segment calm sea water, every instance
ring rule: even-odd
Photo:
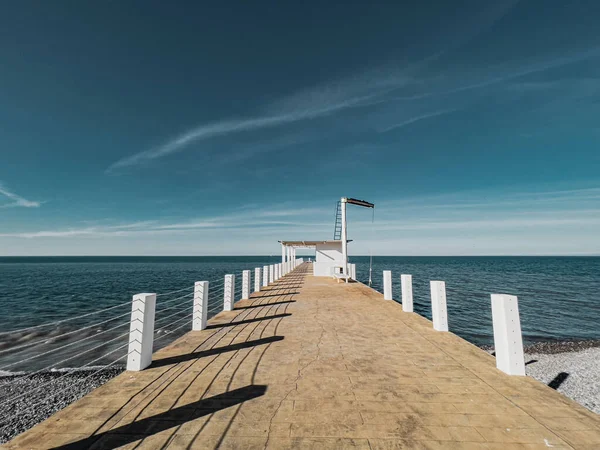
[[[105,313],[55,325],[13,333],[6,332],[60,320],[128,302],[133,294],[141,292],[164,293],[179,289],[183,291],[158,298],[156,336],[158,348],[189,330],[192,284],[199,280],[220,281],[226,273],[241,274],[242,270],[279,262],[280,257],[252,257],[106,257],[0,258],[0,371],[37,370],[49,367],[71,367],[109,363],[126,353],[129,305],[118,307]],[[476,344],[492,344],[490,293],[506,293],[518,296],[525,341],[584,339],[600,339],[600,257],[375,257],[373,267],[373,287],[381,291],[383,270],[392,270],[394,298],[400,299],[400,273],[413,275],[413,287],[416,312],[430,318],[429,280],[445,280],[450,330]],[[357,277],[362,281],[368,281],[369,257],[352,257],[351,262],[357,263]],[[208,302],[212,305],[222,304],[222,292],[217,289]],[[236,286],[239,298],[242,278],[238,276]],[[17,351],[10,351],[16,346],[21,348]],[[64,360],[78,354],[76,358]]]

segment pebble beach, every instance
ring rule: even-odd
[[[558,343],[554,346],[547,344],[538,344],[525,350],[526,374],[553,388],[599,415],[600,412],[600,343],[596,342],[586,343]]]

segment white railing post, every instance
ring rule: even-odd
[[[412,275],[401,275],[402,304],[403,312],[413,312],[413,300],[412,279]]]
[[[496,358],[496,364],[498,369],[510,375],[525,376],[525,368],[519,310],[517,297],[512,295],[492,294],[491,297],[493,321],[494,342]]]
[[[282,267],[282,263],[278,263],[278,278],[281,278],[283,275],[282,270],[283,272]]]
[[[383,271],[383,276],[384,300],[391,300],[393,299],[392,294],[392,275],[391,271]]]
[[[269,268],[269,284],[273,283],[274,281],[274,265],[270,265]]]
[[[444,281],[430,281],[430,285],[432,306],[432,310],[433,326],[436,331],[448,331],[447,307],[446,296],[446,289]]]
[[[354,263],[350,265],[351,278],[354,280],[356,280],[356,263],[355,265]]]
[[[205,330],[207,323],[208,305],[209,281],[201,281],[195,283],[194,288],[193,308],[192,325],[192,330],[196,331]]]
[[[254,288],[255,293],[256,292],[260,292],[261,284],[261,268],[255,268]]]
[[[152,293],[141,293],[133,296],[129,340],[127,366],[127,370],[132,371],[140,371],[149,366],[152,361],[154,329],[156,298],[156,294]]]
[[[244,270],[242,273],[242,299],[247,300],[245,299],[249,299],[250,295],[250,277],[251,275],[250,270]]]
[[[277,281],[279,278],[279,266],[280,265],[276,264],[274,266],[274,281]]]
[[[263,281],[262,285],[263,287],[268,286],[269,282],[269,268],[268,266],[264,266],[263,269]]]
[[[232,273],[225,276],[224,285],[224,306],[223,311],[232,311],[233,309],[235,290],[235,277]]]

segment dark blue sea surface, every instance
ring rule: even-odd
[[[36,370],[112,363],[119,356],[122,364],[127,351],[128,328],[131,296],[141,292],[158,292],[157,305],[155,347],[160,348],[190,329],[193,282],[207,280],[213,283],[209,303],[216,312],[222,306],[222,281],[225,274],[236,274],[236,298],[240,298],[242,270],[280,262],[280,256],[237,257],[0,257],[0,371]],[[478,345],[493,344],[490,293],[504,293],[518,295],[524,341],[530,343],[538,341],[600,339],[600,257],[373,257],[372,287],[381,291],[383,270],[392,270],[394,299],[400,300],[400,274],[412,274],[415,312],[431,318],[429,280],[446,281],[449,324],[450,330]],[[368,282],[369,257],[350,257],[356,265],[359,281]],[[67,319],[114,306],[111,310],[74,320],[22,331],[12,331]]]

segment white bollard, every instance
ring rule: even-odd
[[[262,286],[264,287],[268,285],[269,281],[269,268],[268,266],[264,266],[263,269],[263,281]]]
[[[510,375],[514,375],[525,376],[525,368],[519,310],[517,297],[512,295],[492,294],[491,297],[493,321],[494,342],[496,358],[496,364],[498,369]]]
[[[273,283],[274,281],[274,265],[270,265],[269,268],[269,284]]]
[[[223,311],[232,311],[233,309],[235,290],[235,277],[232,273],[225,276],[224,287],[224,306]]]
[[[392,294],[392,275],[391,271],[383,271],[383,276],[384,300],[391,300],[393,299]]]
[[[254,288],[255,293],[256,292],[260,292],[261,284],[261,269],[259,268],[255,268]]]
[[[207,323],[208,305],[209,281],[201,281],[195,283],[194,288],[193,310],[192,323],[192,330],[196,331],[205,330]]]
[[[156,294],[152,293],[141,293],[133,296],[128,351],[127,370],[132,371],[140,371],[149,366],[152,361],[154,329],[156,298]]]
[[[401,275],[402,304],[403,312],[413,312],[413,300],[412,279],[412,275]]]
[[[250,295],[250,278],[251,274],[250,270],[244,270],[242,273],[242,299],[249,299]]]
[[[447,309],[445,281],[430,281],[430,285],[432,305],[432,310],[433,326],[436,331],[448,331]]]

